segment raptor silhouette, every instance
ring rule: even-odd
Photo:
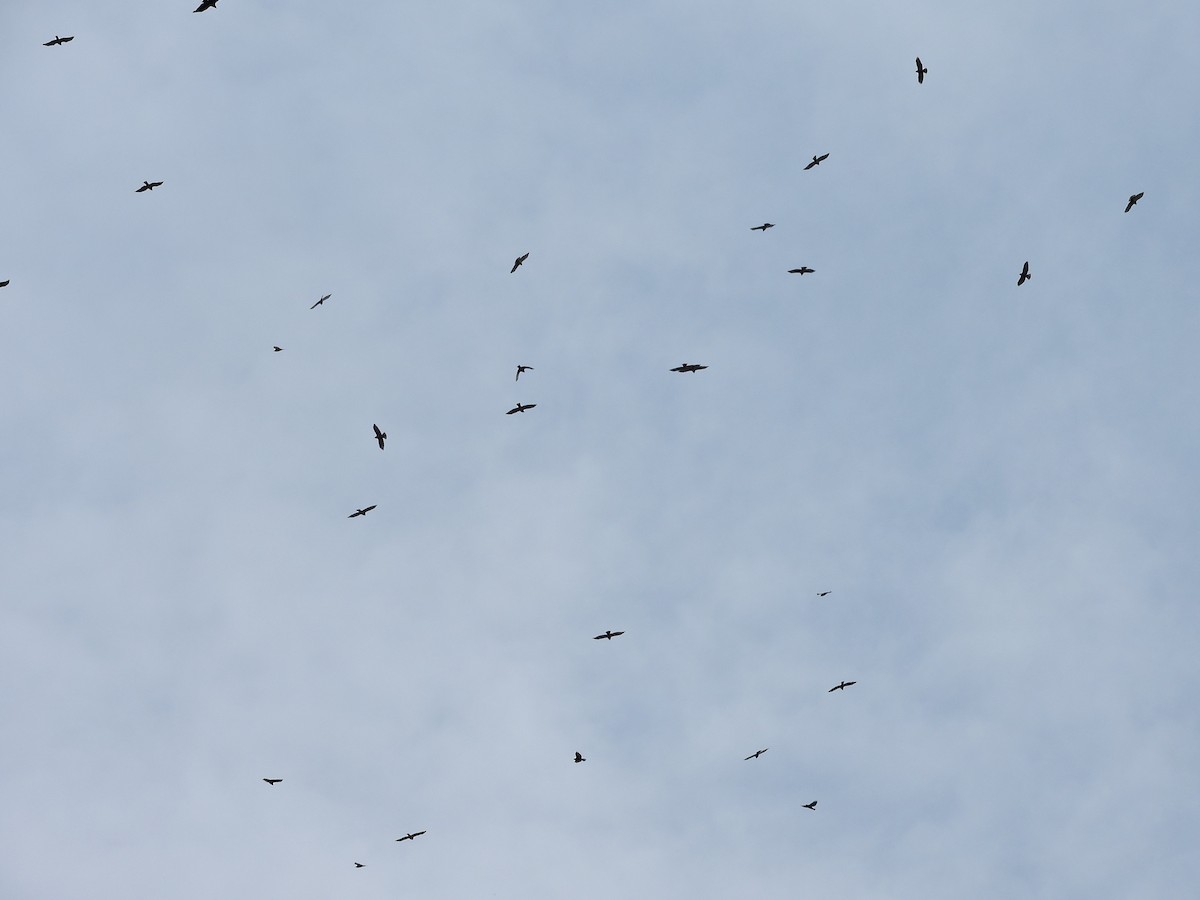
[[[74,36],[60,37],[56,35],[54,39],[43,44],[43,46],[54,46],[61,45],[74,40]]]
[[[690,364],[685,363],[677,367],[671,369],[670,371],[683,373],[688,372],[694,372],[708,368],[708,365]]]
[[[838,685],[833,687],[827,692],[833,692],[839,690],[843,690],[848,687],[852,685],[856,684],[856,681],[843,681]]]
[[[386,433],[381,431],[377,424],[373,424],[374,435],[379,447],[381,450],[385,449],[385,441],[387,437]]]
[[[526,253],[516,258],[510,271],[510,274],[514,273],[527,259],[531,255],[527,251]]]
[[[928,72],[928,69],[922,65],[920,57],[916,57],[916,71],[918,78],[918,83],[923,85],[924,77]]]
[[[598,635],[593,638],[595,640],[606,639],[610,641],[614,637],[625,634],[623,631],[616,631],[606,630],[605,633]]]
[[[1029,266],[1029,262],[1026,261],[1020,274],[1017,284],[1019,286],[1023,285],[1026,281],[1031,279],[1032,277]]]
[[[743,760],[746,761],[757,758],[767,751],[770,748],[765,748],[760,750],[759,750],[747,757]]]
[[[811,162],[807,164],[804,168],[806,171],[819,165],[823,161],[829,157],[829,152],[819,156],[814,155]]]
[[[515,407],[506,412],[506,415],[511,415],[517,413],[522,413],[527,410],[535,408],[537,404],[524,404],[518,403]]]
[[[1144,192],[1139,192],[1129,197],[1125,211],[1127,213],[1131,210],[1144,195]]]
[[[162,186],[164,182],[161,181],[153,182],[144,181],[142,186],[135,190],[137,193],[151,191],[156,188]]]
[[[369,512],[375,509],[377,505],[372,505],[365,508],[357,509],[355,512],[348,516],[348,518],[352,518],[364,516]]]

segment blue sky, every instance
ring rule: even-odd
[[[201,897],[564,897],[1125,898],[1174,895],[1198,881],[1196,784],[1197,376],[1196,12],[1178,4],[1012,4],[991,11],[942,5],[616,4],[579,10],[529,3],[412,6],[231,1],[198,16],[186,2],[103,6],[58,0],[0,10],[0,281],[0,426],[0,720],[0,895],[14,898]]]

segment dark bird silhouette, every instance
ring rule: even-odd
[[[380,449],[383,450],[385,447],[385,441],[387,437],[386,433],[381,431],[377,424],[373,424],[374,435]]]
[[[524,404],[518,403],[515,407],[506,412],[506,415],[511,415],[515,413],[522,413],[527,410],[535,408],[537,404]]]
[[[831,692],[839,690],[843,690],[848,687],[852,685],[856,684],[856,681],[842,681],[840,684],[828,690],[828,692]]]
[[[327,294],[323,296],[310,307],[310,309],[315,309],[316,307],[321,305],[333,295]]]
[[[690,364],[686,364],[686,363],[672,369],[669,371],[682,373],[687,372],[694,372],[708,368],[708,365]]]
[[[923,85],[924,77],[928,71],[927,67],[923,67],[922,63],[919,57],[916,57],[916,70],[918,77],[918,83]]]
[[[283,348],[278,346],[273,346],[273,351],[276,352],[280,352],[284,349]]]
[[[144,181],[143,186],[139,187],[135,192],[142,192],[151,191],[154,189],[163,185],[163,181],[152,182]]]
[[[803,806],[801,807],[811,810],[815,811],[816,806],[818,801],[815,800],[810,803],[801,805]]]
[[[580,752],[576,751],[574,761],[576,763],[580,763],[586,761],[586,758],[582,756]]]
[[[519,380],[520,375],[524,372],[533,369],[533,366],[522,365],[518,365],[516,373],[515,381]]]
[[[822,592],[820,592],[816,595],[819,597],[823,597],[826,596],[832,592],[830,591],[826,591]]]
[[[427,831],[420,831],[415,833],[409,833],[402,837],[395,840],[397,841],[414,840],[418,836],[424,835]]]
[[[360,868],[365,867],[365,865],[357,862],[355,862],[354,865],[356,868]]]
[[[756,752],[745,758],[744,762],[745,761],[758,758],[763,753],[767,752],[768,748],[764,748]]]
[[[775,227],[773,223],[765,223],[759,226],[752,227],[751,230],[759,230],[764,231],[770,228]]]
[[[804,168],[806,171],[818,165],[823,161],[829,157],[829,152],[819,156],[814,155],[811,162],[807,164]]]
[[[263,778],[262,780],[272,786],[282,781],[282,779]]]
[[[805,266],[796,269],[788,270],[789,274],[799,274],[801,275],[814,273],[816,271],[812,268]]]
[[[510,274],[514,273],[527,259],[530,253],[526,252],[526,253],[516,258],[510,271]]]
[[[369,512],[375,509],[377,505],[372,505],[365,508],[357,509],[355,512],[348,516],[348,518],[355,518],[353,517],[365,516]]]
[[[74,40],[74,36],[60,37],[56,35],[54,39],[43,44],[43,46],[52,46],[61,45]]]
[[[1137,202],[1144,196],[1144,192],[1140,192],[1130,196],[1124,212],[1128,213]]]
[[[202,1],[199,7],[192,12],[199,13],[216,7],[218,0],[202,0]]]
[[[1026,261],[1020,274],[1017,284],[1019,286],[1023,285],[1028,280],[1032,278],[1029,267],[1029,262]]]
[[[10,280],[5,280],[1,282],[0,283],[0,288],[6,287],[10,284]]]
[[[607,631],[603,634],[598,635],[593,638],[595,640],[606,639],[611,641],[612,637],[623,635],[624,631],[617,631],[605,630]]]

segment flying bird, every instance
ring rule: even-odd
[[[310,309],[315,309],[316,307],[321,305],[333,295],[327,294],[323,296],[310,307]]]
[[[582,756],[580,752],[576,751],[574,761],[576,763],[580,763],[586,761],[586,758]]]
[[[803,806],[801,807],[811,810],[815,811],[816,806],[818,801],[815,800],[810,803],[801,805]]]
[[[280,352],[284,349],[283,348],[278,346],[273,346],[273,351],[276,352]]]
[[[840,684],[828,690],[828,692],[831,692],[839,690],[843,690],[848,687],[852,685],[856,684],[856,681],[842,681]]]
[[[415,833],[409,833],[402,837],[395,840],[397,841],[414,840],[416,836],[424,835],[427,831],[420,831]]]
[[[690,364],[685,363],[677,367],[671,369],[670,371],[683,373],[686,372],[694,372],[708,368],[708,365]]]
[[[764,748],[756,752],[745,758],[744,762],[745,761],[758,758],[761,754],[767,752],[768,748]]]
[[[1137,202],[1144,196],[1144,192],[1140,192],[1130,196],[1124,212],[1128,213]]]
[[[801,275],[814,273],[816,271],[812,268],[805,266],[796,269],[788,270],[789,274],[799,274]]]
[[[517,368],[515,380],[519,380],[520,375],[524,372],[533,369],[533,366],[522,365],[518,365]]]
[[[373,424],[374,434],[380,449],[383,450],[385,447],[385,441],[387,437],[386,433],[381,431],[377,424]]]
[[[142,192],[151,191],[154,189],[163,185],[163,181],[152,182],[144,181],[143,186],[139,187],[135,192]]]
[[[773,223],[765,223],[759,226],[752,227],[751,230],[759,230],[764,231],[770,228],[775,227]]]
[[[377,505],[372,505],[365,508],[357,509],[355,512],[348,516],[348,518],[355,518],[353,517],[365,516],[369,512],[376,508]]]
[[[1028,280],[1032,278],[1029,267],[1029,262],[1026,261],[1020,274],[1017,285],[1020,286]]]
[[[924,77],[928,73],[928,69],[922,65],[922,62],[918,56],[916,59],[916,72],[918,76],[918,83],[923,85]]]
[[[537,404],[524,404],[518,403],[515,407],[506,412],[506,415],[511,415],[515,413],[522,413],[527,410],[535,408]]]
[[[820,592],[816,595],[819,597],[823,597],[826,596],[832,592],[830,591],[826,591],[822,592]]]
[[[282,781],[282,779],[263,778],[262,780],[272,786]]]
[[[10,284],[10,280],[5,280],[1,282],[0,283],[0,288],[6,287]]]
[[[606,639],[611,641],[612,637],[623,635],[624,631],[617,631],[605,630],[607,631],[603,634],[598,635],[593,638],[595,640]]]
[[[510,274],[514,273],[527,259],[530,253],[526,252],[526,253],[516,258],[510,271]]]
[[[192,12],[196,13],[200,13],[212,8],[215,8],[218,0],[202,0],[202,1],[199,7]]]
[[[54,39],[43,44],[43,46],[52,46],[61,45],[74,40],[74,36],[60,37],[56,35]]]
[[[829,157],[829,152],[819,156],[814,155],[811,162],[804,167],[806,171],[818,165],[823,161]]]
[[[354,865],[356,868],[360,868],[365,867],[365,865],[357,862],[355,862]]]

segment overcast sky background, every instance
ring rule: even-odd
[[[611,3],[577,8],[538,1],[428,5],[228,0],[199,16],[187,0],[109,4],[51,0],[0,6],[0,335],[0,895],[6,898],[703,898],[1136,898],[1181,896],[1200,882],[1198,580],[1197,148],[1200,11],[1184,3]]]

